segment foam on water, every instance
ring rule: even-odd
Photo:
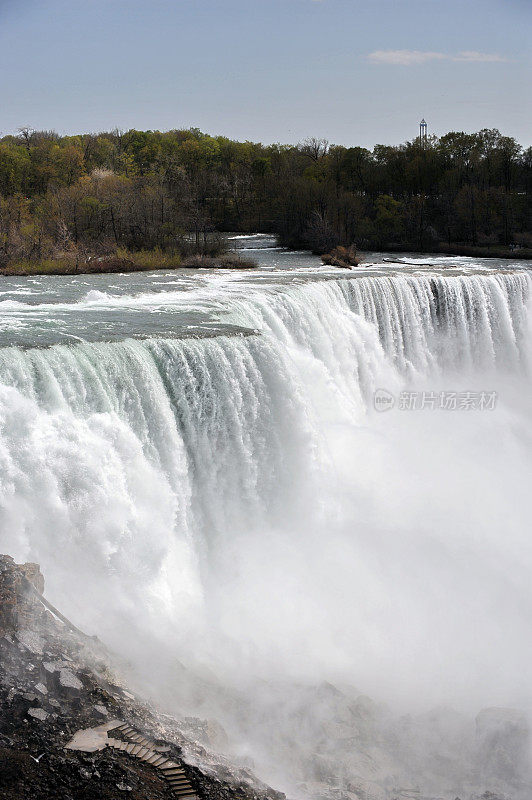
[[[0,520],[3,550],[19,559],[39,561],[47,577],[49,598],[77,621],[139,659],[138,640],[162,656],[203,663],[220,675],[343,681],[399,702],[504,702],[529,693],[522,667],[532,655],[528,639],[532,545],[527,536],[530,457],[530,276],[524,272],[482,275],[390,275],[297,283],[238,291],[210,307],[219,323],[258,331],[255,335],[191,340],[165,337],[23,349],[7,347],[0,349]],[[401,390],[497,390],[499,406],[492,412],[374,411],[371,400],[377,387],[398,395]],[[163,299],[145,295],[116,300],[141,307]],[[116,302],[92,290],[82,304]]]

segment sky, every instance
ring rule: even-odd
[[[115,129],[167,129],[196,127],[208,133],[242,140],[295,143],[312,136],[348,146],[399,143],[416,137],[421,117],[428,121],[429,133],[441,135],[450,130],[472,131],[495,127],[527,146],[532,146],[531,57],[532,0],[0,0],[0,136],[24,126],[70,134]]]

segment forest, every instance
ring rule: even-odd
[[[373,150],[331,144],[315,137],[296,145],[266,145],[207,135],[196,129],[163,132],[132,130],[70,136],[25,128],[0,140],[0,268],[52,264],[62,259],[77,265],[118,254],[135,254],[149,265],[177,265],[184,256],[210,255],[220,247],[219,232],[274,232],[283,246],[309,249],[320,255],[339,245],[362,249],[529,254],[532,247],[532,148],[523,149],[516,140],[493,129],[471,134],[460,132],[395,145],[376,145]]]

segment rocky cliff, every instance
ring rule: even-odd
[[[160,713],[127,690],[112,664],[113,659],[98,640],[84,635],[43,598],[44,580],[37,564],[16,565],[9,556],[0,556],[0,797],[4,800],[110,800],[127,797],[131,800],[160,800],[179,797],[220,800],[282,800],[283,796],[257,781],[250,772],[233,768],[189,735],[184,735],[179,720]],[[191,719],[185,723],[190,735]],[[200,734],[204,724],[197,720]]]

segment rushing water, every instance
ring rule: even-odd
[[[78,623],[120,648],[140,664],[174,658],[234,685],[256,677],[270,681],[335,681],[413,709],[448,701],[470,710],[482,704],[529,703],[532,694],[524,666],[532,655],[530,635],[532,546],[528,536],[530,463],[531,265],[439,258],[437,268],[423,268],[415,256],[404,266],[386,264],[375,254],[355,272],[324,270],[310,256],[277,250],[270,240],[257,237],[242,242],[262,264],[257,272],[160,273],[62,278],[3,279],[0,289],[0,522],[3,552],[42,564],[49,597]],[[393,398],[394,407],[384,413],[373,407],[376,389]],[[272,777],[271,756],[259,758],[265,777]]]

